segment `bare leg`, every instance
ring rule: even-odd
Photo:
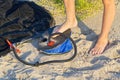
[[[93,49],[91,49],[90,53],[95,54],[101,54],[104,50],[106,47],[108,43],[108,37],[111,26],[114,19],[115,11],[115,4],[114,0],[103,0],[104,8],[103,18],[102,29],[96,44]]]
[[[68,29],[71,28],[76,27],[78,23],[76,18],[75,11],[75,0],[64,0],[64,3],[66,11],[66,20],[57,32],[63,32]]]

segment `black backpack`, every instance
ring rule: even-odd
[[[38,34],[41,34],[49,28],[54,25],[54,20],[50,13],[44,8],[35,4],[34,2],[24,1],[8,0],[0,0],[0,56],[3,56],[7,54],[10,50],[10,48],[6,41],[6,39],[10,40],[12,43],[16,43],[22,41],[24,39],[26,39],[34,36]]]

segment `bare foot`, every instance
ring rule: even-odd
[[[90,54],[96,55],[97,54],[102,54],[107,46],[108,44],[108,39],[106,38],[99,38],[97,42],[94,47],[94,49],[93,47],[90,51]]]
[[[61,25],[63,26],[61,26],[57,29],[54,30],[53,33],[59,32],[62,33],[68,29],[70,29],[76,27],[77,27],[78,23],[76,19],[71,21],[66,21]]]

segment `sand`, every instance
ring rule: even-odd
[[[23,64],[17,60],[14,56],[12,52],[10,52],[7,56],[3,57],[0,58],[0,80],[120,80],[120,14],[120,4],[118,4],[116,11],[116,15],[115,20],[112,27],[109,37],[110,42],[111,42],[110,46],[103,54],[94,56],[90,54],[88,54],[89,49],[94,45],[96,40],[97,40],[97,35],[99,34],[101,26],[102,20],[102,12],[99,13],[94,16],[90,17],[87,19],[83,21],[80,21],[79,24],[81,31],[79,33],[77,28],[75,28],[71,31],[73,31],[72,37],[75,41],[77,46],[77,51],[78,49],[77,55],[72,61],[60,63],[54,63],[43,65],[38,67],[34,67]],[[61,56],[55,56],[49,57],[49,56],[45,58],[43,56],[43,60],[51,59],[55,59],[57,58],[61,59],[69,53],[66,54]],[[27,46],[26,47],[33,50],[33,52],[38,53],[38,51],[29,43],[23,43]],[[35,54],[32,54],[29,56],[33,58]],[[33,59],[33,61],[35,60],[37,59]]]

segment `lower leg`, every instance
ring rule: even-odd
[[[75,11],[75,0],[64,0],[64,4],[66,11],[66,20],[63,24],[58,31],[59,32],[64,32],[66,30],[70,28],[76,27],[78,23],[76,18]]]
[[[101,54],[104,50],[106,47],[108,43],[108,37],[111,26],[114,19],[115,11],[115,5],[114,0],[103,0],[104,6],[103,20],[101,33],[100,33],[99,37],[95,46],[90,52],[90,53],[95,54]]]

